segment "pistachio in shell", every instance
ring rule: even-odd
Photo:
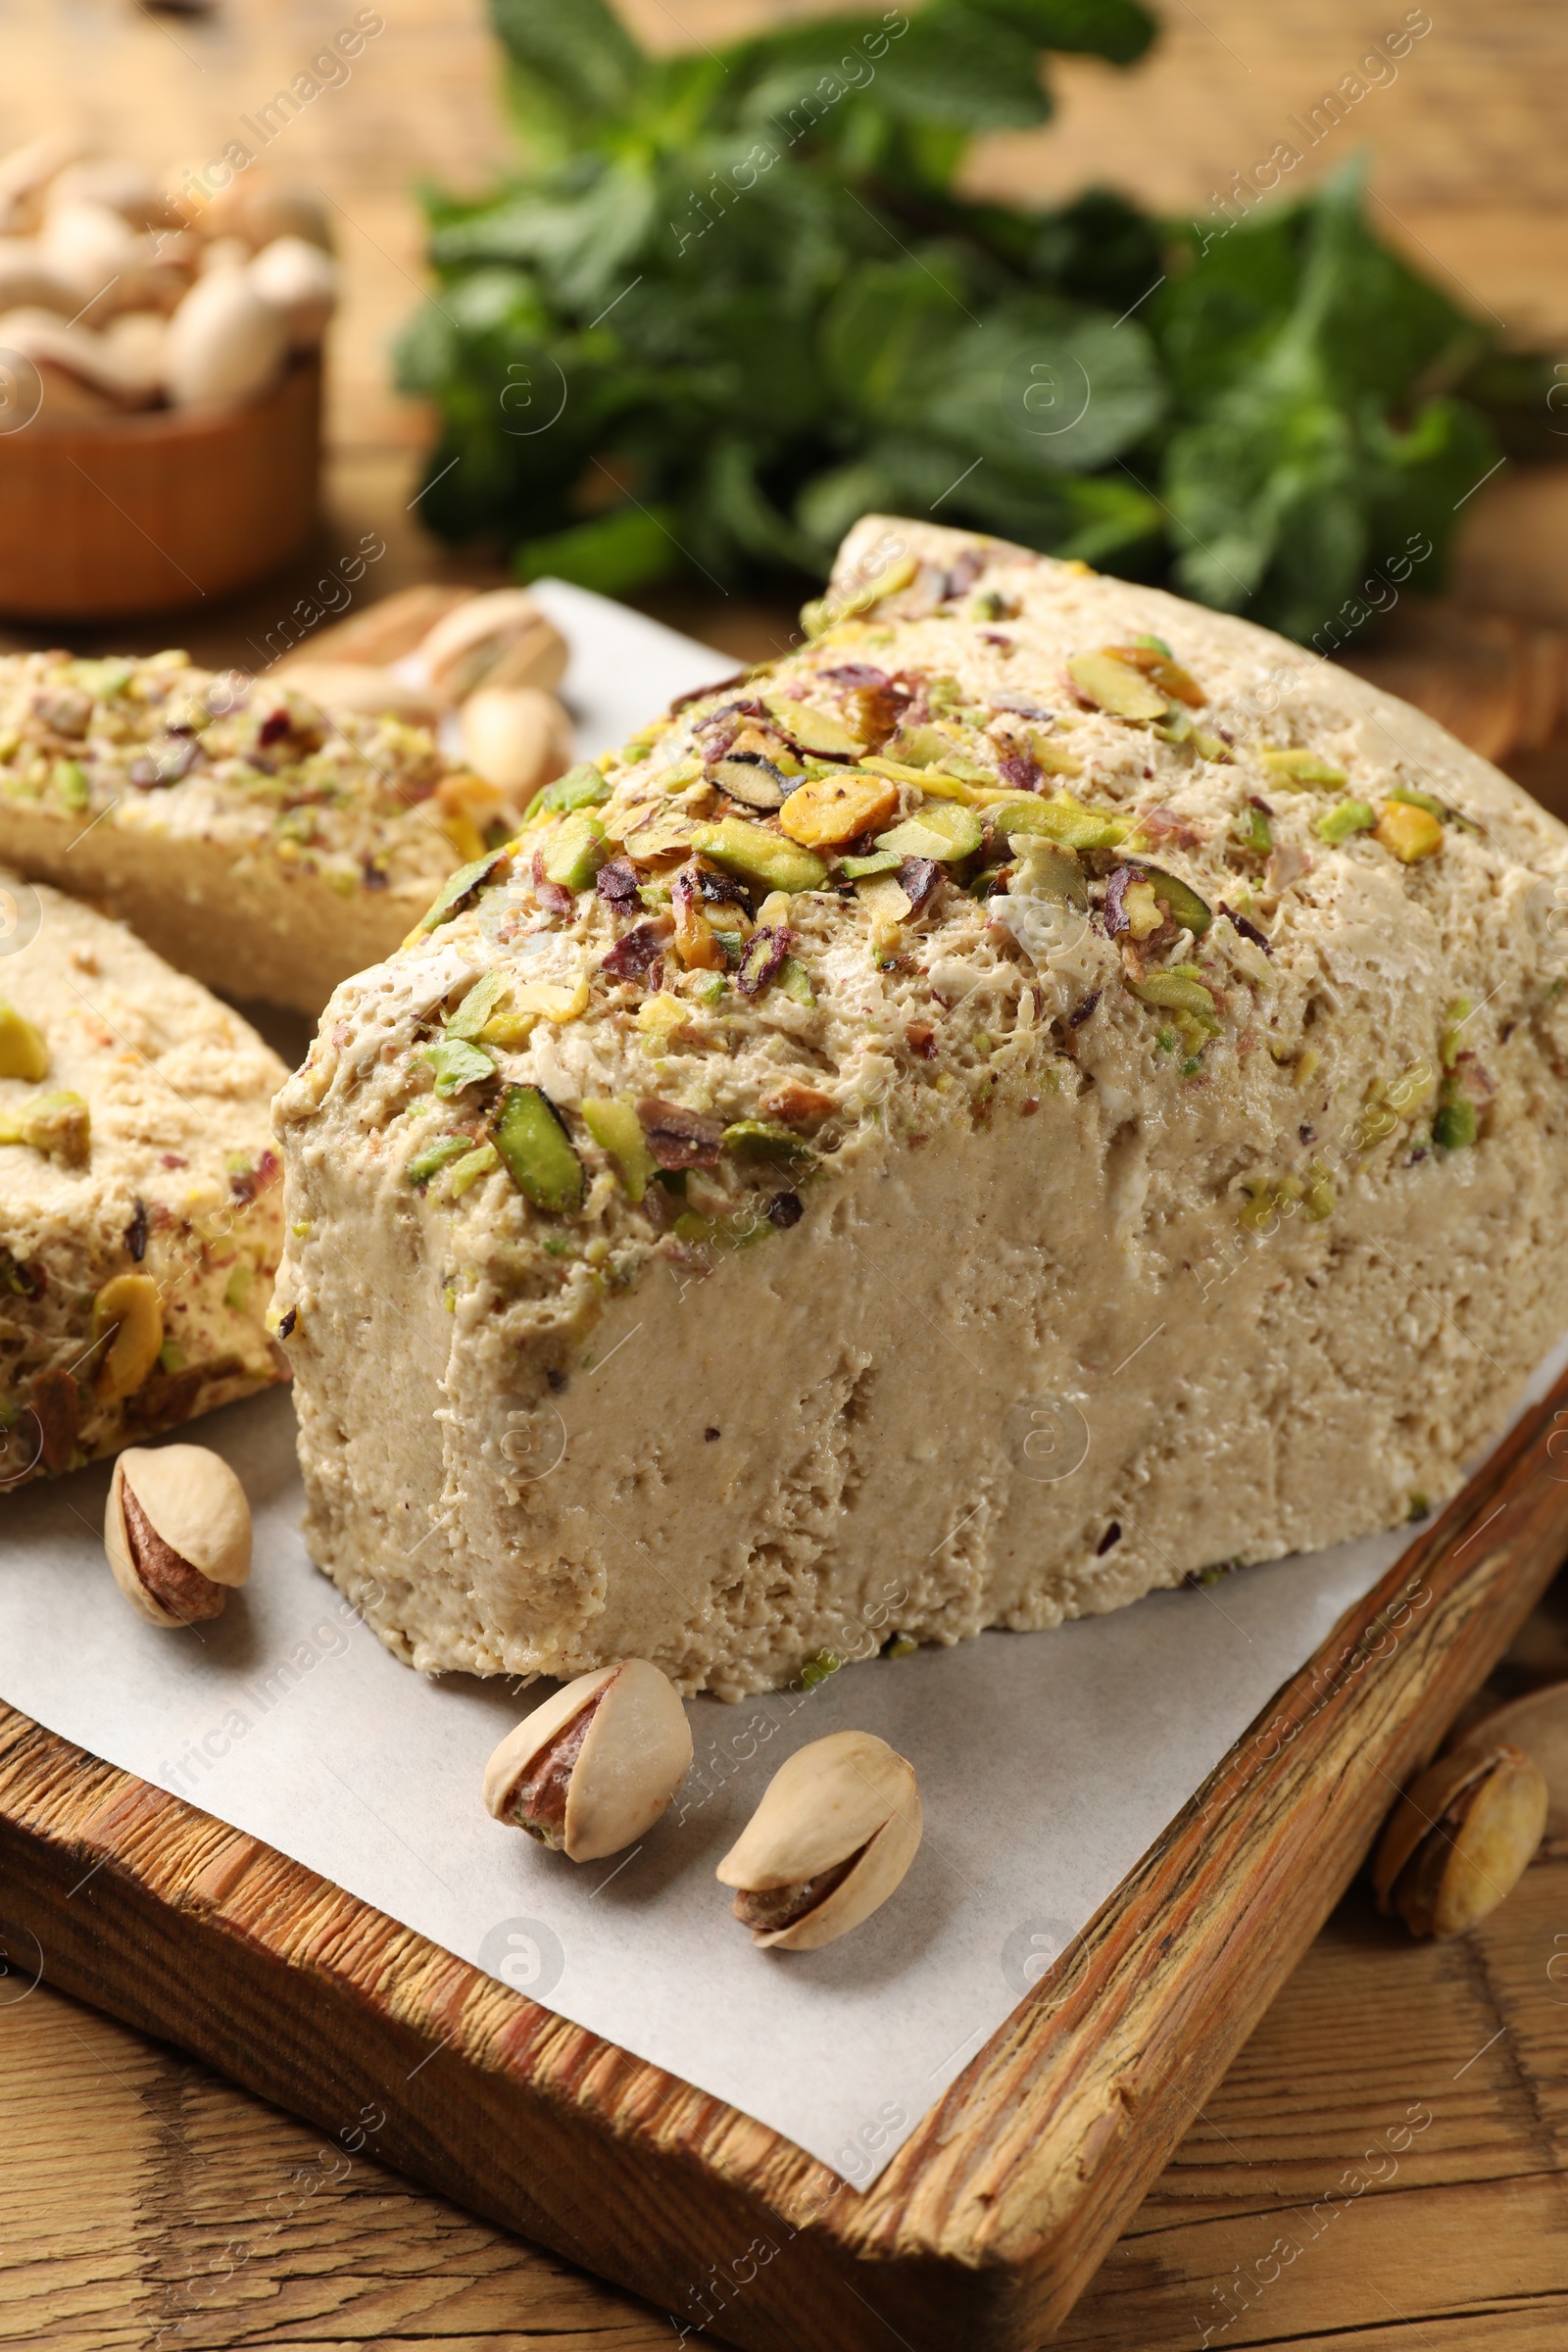
[[[117,1584],[138,1613],[159,1626],[190,1625],[221,1614],[228,1590],[245,1584],[251,1569],[252,1523],[245,1492],[229,1464],[206,1447],[179,1444],[151,1448],[128,1448],[118,1454],[110,1486],[104,1532],[106,1553]]]
[[[677,1692],[662,1672],[645,1660],[632,1659],[578,1677],[532,1712],[494,1751],[485,1770],[484,1799],[490,1813],[579,1863],[615,1853],[645,1835],[666,1808],[692,1762],[691,1729]]]
[[[867,1733],[847,1730],[812,1742],[788,1759],[775,1775],[747,1828],[716,1869],[719,1882],[737,1889],[733,1910],[759,1946],[797,1950],[818,1949],[864,1921],[890,1897],[909,1869],[922,1835],[922,1811],[914,1771],[888,1743]]]
[[[1549,1838],[1568,1836],[1568,1682],[1546,1685],[1491,1710],[1467,1727],[1454,1744],[1455,1750],[1492,1746],[1501,1741],[1522,1749],[1540,1768],[1546,1786],[1548,1802],[1545,1835]],[[1517,1642],[1511,1656],[1517,1659],[1521,1645]]]
[[[1374,1864],[1373,1885],[1381,1910],[1398,1914],[1416,1936],[1446,1937],[1462,1933],[1488,1916],[1514,1886],[1538,1848],[1547,1820],[1547,1787],[1539,1766],[1520,1747],[1495,1739],[1467,1745],[1438,1759],[1423,1772],[1396,1807],[1386,1827]]]

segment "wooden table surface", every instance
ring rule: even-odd
[[[1417,1947],[1379,1919],[1359,1886],[1336,1913],[1115,2248],[1058,2341],[1081,2352],[1155,2352],[1205,2344],[1372,2352],[1561,2352],[1568,2323],[1568,1845],[1547,1850],[1494,1920],[1458,1944]],[[152,2352],[153,2347],[406,2348],[652,2347],[672,2341],[668,2319],[353,2157],[189,2061],[32,1983],[29,1952],[0,1956],[0,2339],[52,2352]],[[289,130],[277,165],[322,185],[339,209],[348,300],[334,336],[328,517],[312,558],[232,607],[116,636],[127,647],[178,640],[203,659],[243,661],[337,552],[374,528],[388,545],[366,592],[431,575],[497,579],[494,562],[455,557],[426,540],[411,508],[426,422],[389,390],[384,346],[417,295],[419,222],[408,187],[420,173],[476,185],[507,144],[479,0],[381,0],[387,28]],[[1390,86],[1370,93],[1345,138],[1375,147],[1374,188],[1386,227],[1521,339],[1568,342],[1568,150],[1558,132],[1568,70],[1568,16],[1550,0],[1448,0]],[[1234,0],[1167,0],[1160,50],[1130,78],[1082,60],[1057,70],[1061,113],[1050,131],[997,142],[978,167],[988,185],[1061,194],[1091,178],[1116,180],[1161,206],[1197,211],[1404,14],[1332,0],[1288,13]],[[242,0],[194,18],[112,0],[0,0],[0,147],[60,124],[150,161],[210,154],[354,12],[323,0]],[[1568,475],[1507,468],[1475,502],[1459,552],[1455,595],[1485,612],[1568,630]],[[1511,758],[1506,629],[1461,680],[1418,612],[1386,659],[1425,663],[1473,738]],[[763,14],[809,14],[806,0],[625,0],[650,42],[710,39]],[[664,614],[737,656],[755,653],[789,622],[766,604],[665,597]],[[1519,773],[1568,813],[1568,729],[1516,759]],[[1529,1664],[1568,1674],[1563,1614],[1532,1621]]]

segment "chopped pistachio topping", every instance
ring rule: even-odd
[[[632,1202],[641,1203],[648,1185],[658,1173],[658,1163],[650,1150],[634,1104],[629,1099],[587,1099],[581,1106],[584,1123],[591,1137],[609,1154]]]
[[[441,1136],[418,1150],[410,1158],[404,1171],[410,1183],[424,1184],[442,1168],[464,1156],[473,1149],[473,1138],[466,1135],[450,1134]]]
[[[1343,788],[1348,780],[1347,772],[1308,750],[1298,748],[1263,748],[1258,755],[1262,763],[1276,780],[1288,789],[1296,787]]]
[[[34,1083],[44,1079],[49,1067],[49,1050],[43,1035],[33,1024],[7,1003],[0,1002],[0,1078],[18,1078]]]
[[[436,1094],[448,1100],[472,1085],[482,1083],[494,1077],[497,1066],[491,1052],[466,1040],[448,1035],[421,1048],[421,1055],[434,1072]]]
[[[1452,1152],[1475,1145],[1479,1131],[1479,1116],[1476,1103],[1450,1080],[1445,1089],[1445,1098],[1434,1116],[1432,1132],[1434,1145],[1442,1152]]]
[[[693,843],[708,858],[735,875],[767,888],[795,893],[820,888],[827,878],[827,866],[811,850],[739,818],[726,817],[716,824],[700,824],[694,828]]]
[[[610,799],[612,786],[600,768],[592,763],[578,763],[539,794],[529,808],[530,817],[552,813],[568,814],[587,808],[601,806]]]
[[[1321,839],[1333,846],[1342,844],[1358,833],[1373,829],[1378,823],[1377,813],[1368,803],[1348,798],[1337,804],[1314,821],[1313,830]]]
[[[517,1187],[535,1206],[553,1213],[564,1213],[579,1206],[586,1188],[586,1175],[556,1107],[539,1088],[529,1085],[508,1086],[501,1101],[492,1137],[502,1161]]]
[[[945,862],[959,862],[982,845],[983,827],[979,815],[972,809],[956,803],[939,801],[875,838],[878,850],[896,853],[900,858],[919,858]]]
[[[590,885],[607,857],[603,824],[581,809],[570,815],[551,834],[543,851],[543,868],[548,881],[576,892]]]
[[[1215,1033],[1221,1027],[1212,995],[1198,978],[1175,970],[1150,972],[1143,980],[1130,982],[1133,993],[1145,1004],[1176,1012],[1204,1032]]]
[[[90,1154],[90,1115],[87,1103],[79,1094],[62,1091],[34,1097],[15,1113],[0,1112],[0,1144],[23,1144],[70,1168],[86,1167]]]
[[[1163,718],[1170,699],[1118,650],[1108,650],[1072,657],[1066,664],[1067,673],[1081,697],[1106,712],[1130,720],[1148,720]]]

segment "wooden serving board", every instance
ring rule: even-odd
[[[1568,1550],[1568,1374],[1256,1720],[1072,1946],[961,2075],[870,2190],[860,2195],[777,2133],[532,2003],[274,1851],[0,1707],[0,1937],[12,1965],[182,2045],[242,2083],[514,2230],[668,2308],[683,2328],[767,2352],[866,2352],[898,2340],[914,2352],[1027,2352],[1054,2332],[1200,2105],[1344,1890],[1392,1800],[1505,1648]]]

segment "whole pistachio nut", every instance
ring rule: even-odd
[[[529,1715],[494,1751],[485,1770],[484,1799],[490,1813],[580,1863],[615,1853],[644,1835],[662,1814],[689,1769],[693,1748],[690,1727],[678,1694],[662,1672],[645,1660],[633,1659],[577,1678]]]
[[[470,598],[438,620],[416,648],[416,657],[431,690],[442,700],[455,703],[481,686],[554,688],[564,674],[569,655],[564,641],[526,589],[501,589]]]
[[[1554,1683],[1529,1692],[1487,1713],[1471,1724],[1454,1743],[1455,1750],[1489,1746],[1504,1741],[1523,1750],[1539,1766],[1547,1787],[1548,1806],[1545,1833],[1550,1838],[1568,1835],[1568,1683]]]
[[[1385,1829],[1374,1865],[1373,1882],[1380,1909],[1400,1916],[1415,1936],[1451,1936],[1479,1923],[1507,1895],[1534,1856],[1545,1828],[1548,1798],[1544,1776],[1528,1754],[1507,1741],[1494,1740],[1463,1747],[1440,1758],[1423,1772],[1396,1808]]]
[[[154,1623],[169,1627],[211,1619],[223,1611],[227,1589],[245,1584],[250,1573],[252,1530],[249,1506],[241,1483],[225,1461],[209,1449],[187,1445],[122,1450],[115,1462],[105,1520],[105,1548],[117,1583],[135,1608]]]
[[[921,1804],[913,1768],[880,1738],[849,1730],[812,1742],[788,1759],[775,1775],[746,1830],[716,1869],[718,1881],[737,1889],[733,1911],[760,1946],[808,1951],[831,1942],[874,1913],[898,1887],[917,1851],[922,1832]]]

